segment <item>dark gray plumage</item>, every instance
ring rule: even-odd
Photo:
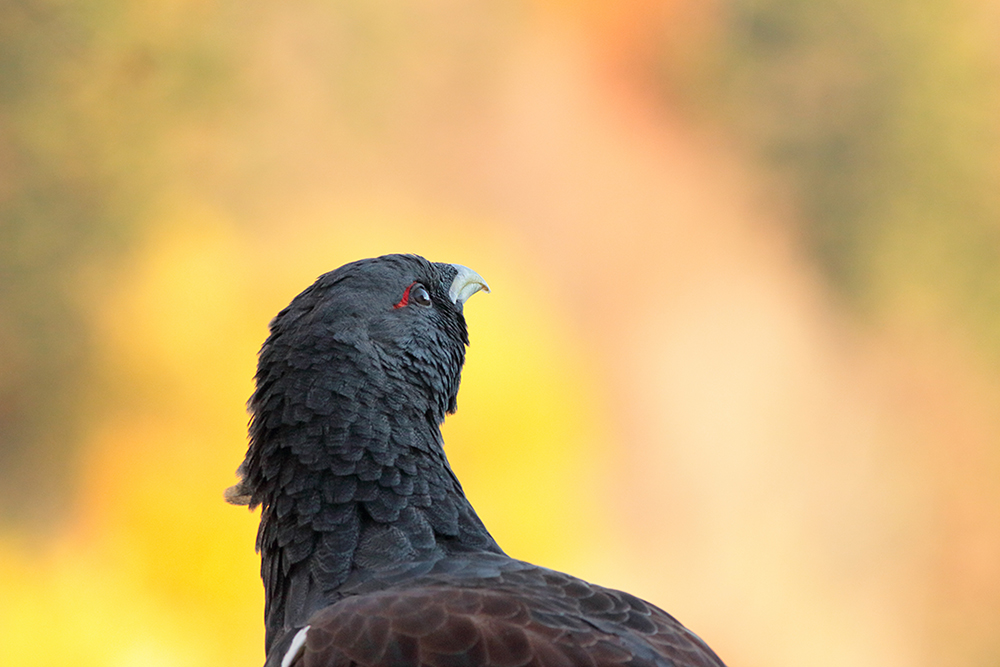
[[[241,481],[226,492],[230,502],[263,508],[257,542],[265,588],[266,667],[402,666],[639,665],[722,667],[722,663],[704,643],[665,612],[637,598],[507,557],[477,517],[446,459],[439,427],[447,413],[454,411],[468,336],[462,311],[464,300],[486,285],[478,275],[462,266],[434,263],[412,255],[391,255],[349,264],[321,277],[275,317],[260,356],[251,408],[250,445],[240,471]]]

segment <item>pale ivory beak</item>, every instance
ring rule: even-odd
[[[451,264],[458,272],[451,285],[449,291],[449,296],[453,303],[460,305],[473,295],[481,290],[489,293],[490,289],[488,285],[482,277],[474,271],[464,266],[456,264]]]

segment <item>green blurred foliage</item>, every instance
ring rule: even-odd
[[[90,380],[91,340],[79,296],[129,244],[162,173],[162,161],[155,159],[168,129],[216,101],[223,67],[218,35],[198,35],[197,22],[183,27],[189,38],[175,41],[169,29],[178,27],[151,7],[142,12],[126,2],[72,3],[53,0],[26,0],[0,3],[0,519],[47,517],[65,498],[82,414],[95,396]]]
[[[724,18],[714,83],[728,123],[794,192],[804,234],[833,284],[875,322],[901,317],[907,322],[936,327],[948,321],[978,338],[984,353],[1000,361],[1000,57],[996,48],[999,23],[987,3],[926,2],[846,0],[832,4],[802,0],[732,0],[722,6]]]

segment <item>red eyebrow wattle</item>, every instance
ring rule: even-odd
[[[407,286],[405,290],[401,299],[398,303],[394,305],[394,309],[397,309],[406,306],[408,303],[410,291],[412,287],[416,284],[416,281]]]

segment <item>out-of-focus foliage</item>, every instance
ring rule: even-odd
[[[458,413],[445,424],[448,455],[486,523],[509,553],[631,590],[676,612],[734,664],[909,666],[997,663],[1000,620],[1000,387],[980,357],[1000,357],[997,16],[985,0],[961,3],[645,0],[478,2],[474,0],[94,1],[25,0],[0,4],[0,634],[5,657],[20,665],[245,665],[261,658],[261,589],[252,547],[256,516],[221,502],[242,454],[254,357],[270,317],[319,274],[358,257],[407,251],[475,267],[495,289],[467,307],[472,341]]]
[[[162,150],[178,127],[203,113],[228,89],[224,76],[224,30],[205,28],[210,11],[188,12],[178,5],[143,7],[121,2],[75,3],[52,0],[27,0],[0,3],[0,519],[16,517],[44,522],[69,497],[68,475],[75,463],[81,418],[91,397],[92,332],[81,312],[83,295],[109,277],[102,268],[126,249],[147,206],[168,180]]]
[[[795,0],[735,0],[723,4],[718,80],[728,122],[794,189],[802,232],[835,285],[877,322],[901,318],[914,324],[951,321],[975,333],[985,354],[1000,362],[1000,60],[997,49],[1000,20],[992,3],[894,0],[826,3]]]

